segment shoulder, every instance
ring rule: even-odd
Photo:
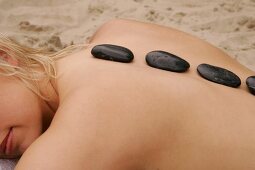
[[[83,102],[78,102],[77,99],[81,100],[78,95],[70,97],[70,101],[66,100],[59,109],[50,127],[25,153],[21,159],[17,168],[18,170],[27,169],[75,169],[79,170],[88,169],[94,170],[103,169],[109,170],[118,169],[124,169],[130,166],[134,168],[140,169],[142,162],[145,162],[146,157],[151,155],[144,155],[145,152],[153,151],[155,146],[159,146],[151,138],[155,131],[153,128],[159,127],[159,123],[155,122],[150,118],[146,117],[145,112],[140,114],[136,112],[132,109],[128,109],[127,106],[123,105],[126,101],[114,101],[115,98],[106,98],[102,95],[95,95],[102,98],[100,102],[94,101],[94,97],[90,94],[86,98],[82,98]],[[102,92],[102,94],[107,95],[107,93]]]

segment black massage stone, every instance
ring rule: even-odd
[[[102,45],[97,45],[91,50],[91,54],[95,57],[101,59],[109,60],[119,62],[128,63],[132,61],[134,57],[133,52],[128,49],[124,47],[115,45],[107,44],[100,44]]]
[[[151,51],[153,52],[149,52],[146,56],[146,61],[149,66],[160,69],[175,72],[184,72],[188,70],[190,66],[190,65],[188,62],[181,58],[173,54],[163,51]]]
[[[251,76],[247,78],[246,83],[250,91],[254,96],[255,94],[255,76]]]
[[[234,87],[236,88],[240,86],[241,85],[241,81],[239,77],[237,75],[230,71],[226,69],[215,66],[214,66],[207,64],[200,64],[197,68],[198,73],[204,78],[210,81],[220,84],[225,85],[230,87]]]

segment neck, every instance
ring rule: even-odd
[[[49,89],[51,96],[49,101],[47,102],[49,106],[54,113],[56,113],[57,110],[59,106],[59,96],[57,88],[57,84],[55,79],[51,79],[49,83]]]
[[[49,99],[48,101],[41,99],[41,104],[42,112],[43,120],[42,118],[43,124],[43,131],[47,130],[47,129],[50,125],[51,122],[57,111],[59,104],[59,98],[57,88],[57,84],[55,80],[56,79],[51,79],[47,84],[45,83],[38,83],[40,84],[40,88],[42,92],[42,94],[49,97]]]

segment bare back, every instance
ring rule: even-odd
[[[90,55],[91,48],[58,61],[58,69],[60,75],[58,82],[58,88],[60,100],[59,108],[48,131],[39,138],[28,150],[24,155],[18,168],[31,167],[45,169],[89,169],[93,170],[104,169],[108,170],[121,169],[141,169],[148,170],[161,169],[251,169],[255,169],[255,97],[248,92],[245,82],[247,77],[255,74],[216,48],[198,39],[184,33],[172,29],[154,25],[124,20],[115,20],[106,24],[96,33],[91,42],[92,46],[105,43],[120,45],[132,50],[135,57],[132,63],[127,64],[97,59]],[[152,68],[147,65],[144,58],[147,53],[154,50],[161,50],[168,51],[182,57],[192,65],[187,73],[175,73]],[[203,79],[197,74],[196,67],[202,63],[206,63],[226,68],[236,73],[242,80],[241,88],[232,88],[213,83]],[[45,160],[45,155],[50,159]]]

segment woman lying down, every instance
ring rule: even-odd
[[[13,158],[22,156],[16,167],[17,170],[68,170],[72,169],[79,170],[187,170],[238,169],[242,170],[255,169],[255,72],[247,69],[218,49],[201,40],[179,31],[161,26],[126,20],[114,20],[105,24],[96,32],[88,46],[82,45],[71,46],[55,54],[45,52],[24,47],[15,43],[7,38],[1,37],[0,46],[1,50],[0,103],[1,107],[0,112],[0,158]]]

